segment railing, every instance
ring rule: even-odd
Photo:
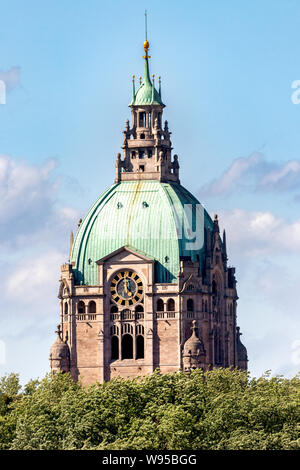
[[[125,321],[132,320],[136,320],[143,319],[144,317],[144,313],[142,312],[127,312],[125,313],[111,313],[110,316],[110,320],[112,321],[127,320]]]
[[[167,319],[176,318],[178,312],[172,311],[160,311],[156,312],[156,318],[159,319]]]
[[[76,319],[79,321],[93,321],[97,320],[97,314],[87,313],[83,313],[85,314],[76,314]]]

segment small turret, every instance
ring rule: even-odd
[[[56,331],[57,337],[55,341],[52,345],[50,351],[50,369],[52,373],[63,372],[70,372],[70,352],[67,343],[62,340],[61,335],[61,328],[59,324]]]
[[[202,340],[198,336],[197,331],[196,320],[193,320],[191,330],[192,330],[192,334],[189,339],[185,342],[183,350],[183,367],[184,371],[190,371],[194,369],[200,368],[205,366],[205,356],[206,354]]]

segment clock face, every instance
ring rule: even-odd
[[[143,285],[141,280],[135,272],[131,271],[120,271],[114,278],[111,283],[111,295],[113,300],[120,305],[125,306],[129,306],[134,304],[142,299],[143,291]]]

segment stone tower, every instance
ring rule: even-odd
[[[149,70],[148,40],[144,44],[144,77],[136,92],[134,76],[131,103],[131,124],[127,119],[121,154],[117,154],[115,182],[97,200],[84,219],[80,219],[74,243],[72,236],[70,261],[62,266],[59,291],[60,309],[60,322],[57,338],[51,349],[50,364],[52,372],[69,370],[75,380],[81,379],[83,383],[103,382],[117,376],[132,377],[150,374],[158,367],[162,373],[190,369],[234,366],[247,370],[247,351],[241,342],[236,313],[238,296],[236,288],[235,269],[227,265],[226,235],[220,236],[217,215],[212,219],[197,199],[180,184],[178,156],[172,154],[171,134],[166,120],[163,124],[163,108],[160,76],[157,91],[153,75],[151,81]]]

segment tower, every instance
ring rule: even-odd
[[[199,201],[179,183],[179,161],[177,155],[172,156],[171,134],[167,121],[163,121],[163,105],[160,76],[156,90],[154,74],[150,79],[149,64],[149,44],[147,39],[144,43],[144,77],[136,91],[135,76],[132,83],[131,124],[128,119],[123,134],[122,155],[117,153],[115,182],[99,198],[79,224],[75,240],[72,234],[70,261],[62,266],[59,291],[60,309],[60,322],[57,339],[51,350],[51,368],[52,372],[69,370],[74,380],[80,379],[86,384],[105,381],[117,376],[132,377],[150,374],[158,367],[162,373],[200,368],[236,366],[247,369],[247,351],[241,342],[236,313],[237,299],[235,269],[227,265],[226,235],[220,238],[218,217],[211,218]]]

